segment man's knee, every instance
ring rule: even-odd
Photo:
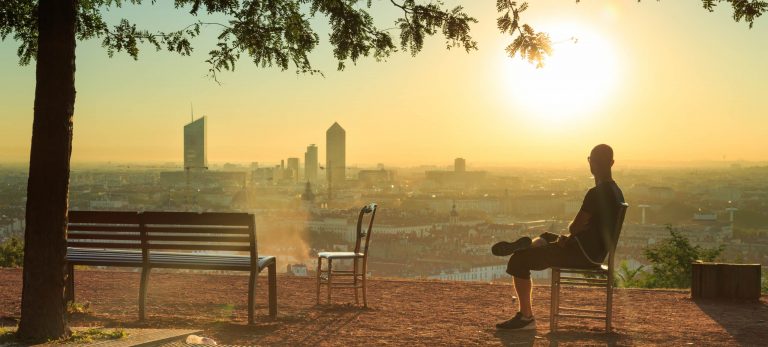
[[[525,258],[520,256],[516,253],[511,256],[508,264],[506,272],[510,275],[520,278],[529,279],[530,277],[530,267],[528,263]]]

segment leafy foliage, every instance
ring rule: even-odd
[[[622,261],[619,266],[617,273],[617,276],[619,280],[619,284],[623,287],[634,288],[641,287],[645,287],[647,273],[643,271],[645,266],[643,265],[638,266],[637,268],[631,269],[626,261]]]
[[[497,26],[500,31],[514,37],[513,41],[505,49],[510,57],[514,57],[519,54],[521,58],[525,59],[531,63],[535,62],[537,68],[543,67],[545,56],[552,54],[551,40],[548,34],[540,32],[535,32],[533,28],[529,25],[520,23],[520,14],[528,9],[528,4],[525,2],[519,4],[515,1],[507,0],[497,0],[497,11],[502,14],[497,20]]]
[[[691,263],[697,260],[712,261],[720,255],[724,249],[723,245],[717,248],[709,249],[691,245],[688,239],[682,235],[679,231],[668,225],[667,228],[670,233],[671,237],[663,240],[652,247],[647,248],[644,253],[646,257],[652,264],[652,273],[648,279],[647,286],[661,288],[685,288],[690,287],[691,275]]]
[[[10,237],[0,244],[0,267],[21,267],[23,264],[23,254],[24,248],[23,243],[21,239],[17,237]]]
[[[110,57],[119,52],[124,52],[137,60],[142,44],[182,55],[189,55],[193,51],[192,40],[208,27],[219,29],[217,45],[208,53],[209,73],[215,80],[217,72],[234,69],[241,56],[248,56],[257,65],[263,67],[275,66],[285,71],[292,67],[303,73],[319,73],[311,64],[308,55],[319,45],[319,37],[310,24],[310,19],[319,16],[326,17],[331,27],[329,38],[340,71],[349,62],[355,63],[362,57],[372,56],[378,60],[384,59],[397,50],[391,32],[377,28],[370,13],[371,0],[174,0],[175,7],[187,9],[192,17],[202,13],[224,15],[228,20],[223,23],[196,21],[179,30],[167,32],[149,30],[138,27],[127,19],[121,19],[115,26],[105,23],[101,12],[127,3],[140,5],[143,0],[79,0],[76,28],[78,40],[98,38]],[[390,0],[391,4],[402,10],[403,16],[394,22],[400,30],[400,49],[416,54],[423,48],[425,37],[440,34],[445,36],[447,48],[459,46],[468,51],[475,50],[477,45],[470,35],[470,25],[478,21],[466,14],[461,6],[448,9],[439,1],[425,5],[417,4],[415,0],[405,0],[401,3]],[[23,66],[36,57],[37,47],[37,2],[33,0],[9,0],[0,3],[0,38],[4,39],[11,34],[20,45],[17,53]]]
[[[712,13],[719,3],[726,2],[730,4],[732,8],[734,21],[739,22],[743,20],[748,23],[749,28],[753,28],[754,20],[761,16],[764,12],[768,11],[768,2],[756,0],[702,0],[703,7]]]
[[[303,73],[321,73],[312,66],[308,56],[319,44],[320,38],[311,26],[310,19],[319,16],[326,17],[331,27],[329,38],[340,71],[350,62],[356,63],[359,58],[372,56],[377,60],[383,60],[398,49],[389,30],[399,30],[399,49],[415,55],[423,49],[425,37],[439,35],[445,37],[446,48],[461,47],[467,52],[477,49],[477,42],[470,36],[470,25],[478,22],[459,6],[449,9],[439,0],[423,4],[415,0],[388,0],[391,4],[402,11],[402,16],[395,20],[395,28],[381,29],[375,25],[371,12],[372,0],[174,0],[175,8],[188,10],[191,16],[196,17],[202,13],[222,15],[228,20],[220,23],[197,21],[175,31],[163,32],[140,28],[126,19],[121,19],[117,24],[109,25],[103,19],[102,12],[113,7],[118,8],[126,4],[141,4],[147,0],[78,0],[77,35],[78,40],[99,39],[110,57],[119,52],[124,52],[137,60],[141,45],[146,44],[158,51],[163,50],[183,55],[193,52],[192,40],[206,27],[219,28],[218,42],[208,53],[209,73],[215,80],[217,72],[234,69],[241,56],[247,56],[257,65],[263,67],[278,67],[284,71],[292,67]],[[516,56],[542,67],[547,56],[552,54],[552,41],[547,33],[535,31],[532,25],[521,23],[521,14],[529,8],[528,3],[509,0],[497,0],[497,26],[500,31],[511,36],[511,42],[505,49],[510,57]],[[10,36],[19,43],[17,53],[21,65],[29,64],[35,57],[37,50],[37,0],[2,0],[0,4],[0,40]],[[731,5],[735,22],[747,22],[751,29],[755,20],[768,10],[768,2],[756,0],[702,0],[703,7],[712,12],[722,1]]]

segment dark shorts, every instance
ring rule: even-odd
[[[548,244],[541,247],[535,247],[522,250],[516,252],[510,257],[506,272],[515,277],[527,279],[530,278],[530,270],[538,271],[553,267],[593,267],[594,265],[586,259],[577,245],[572,244],[562,247],[556,244]]]

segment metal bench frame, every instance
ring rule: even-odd
[[[141,268],[141,277],[139,297],[139,320],[145,320],[145,301],[151,269],[160,268],[238,271],[250,272],[248,296],[248,324],[254,324],[255,291],[258,275],[264,268],[268,268],[269,315],[274,318],[277,314],[276,258],[272,256],[258,256],[254,215],[245,213],[146,212],[88,211],[70,211],[68,218],[67,249],[67,279],[65,292],[66,302],[74,302],[74,265],[128,267]],[[190,251],[238,251],[249,255],[207,254],[191,253]]]

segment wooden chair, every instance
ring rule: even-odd
[[[321,286],[327,286],[327,302],[331,303],[331,296],[333,288],[354,288],[355,303],[359,305],[358,289],[362,289],[363,303],[364,307],[367,307],[367,294],[366,279],[368,252],[371,232],[377,208],[376,203],[370,203],[362,208],[359,213],[356,229],[356,238],[354,252],[322,252],[318,253],[317,277],[317,304],[320,304],[320,296]],[[346,270],[334,269],[334,260],[352,260],[352,270]],[[366,214],[370,214],[366,230],[363,230],[363,222]],[[324,259],[328,262],[324,271],[322,265]],[[338,281],[344,278],[348,280]]]
[[[594,262],[585,252],[584,256],[596,266],[589,268],[552,268],[551,287],[550,330],[553,332],[557,331],[558,318],[567,318],[597,319],[605,321],[606,332],[611,332],[612,316],[612,303],[614,272],[614,255],[628,205],[625,203],[621,203],[618,210],[616,223],[608,247],[607,264]],[[560,290],[562,285],[573,286],[600,287],[606,289],[606,310],[595,310],[560,306]],[[580,277],[573,276],[574,274],[582,276]]]

